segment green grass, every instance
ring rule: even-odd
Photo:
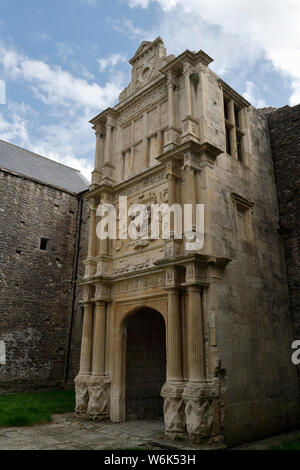
[[[283,442],[282,444],[278,446],[274,446],[269,449],[272,450],[300,450],[300,435],[299,438],[295,439],[296,440],[291,440]]]
[[[74,392],[69,390],[58,390],[56,391],[43,391],[24,394],[0,396],[0,427],[24,426],[28,426],[50,422],[53,414],[59,414],[73,411],[75,407],[75,401]]]

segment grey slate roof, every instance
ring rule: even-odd
[[[53,185],[74,193],[77,194],[88,189],[89,184],[85,177],[77,170],[21,148],[0,139],[0,168],[8,170],[42,182],[49,185]]]

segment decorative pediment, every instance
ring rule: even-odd
[[[149,41],[143,41],[137,50],[133,58],[133,59],[141,53],[151,45],[151,42]]]
[[[156,77],[160,75],[160,70],[167,62],[166,50],[162,39],[159,37],[152,42],[148,41],[143,41],[137,50],[133,58],[129,62],[132,67],[131,81],[128,87],[120,94],[120,102],[143,87]]]

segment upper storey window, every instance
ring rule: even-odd
[[[223,92],[224,117],[225,123],[225,152],[235,158],[242,163],[249,165],[249,131],[247,111],[247,106],[235,99],[224,91]]]

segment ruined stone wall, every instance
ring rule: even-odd
[[[295,339],[300,339],[300,193],[300,185],[299,181],[300,169],[300,105],[293,107],[287,106],[271,113],[267,114],[274,166],[279,207],[280,219],[280,233],[283,239],[289,288],[291,309],[294,321],[294,329]]]
[[[6,343],[7,363],[0,366],[0,393],[57,387],[63,384],[68,346],[68,336],[72,305],[72,289],[74,269],[75,246],[78,212],[78,196],[2,171],[0,177],[0,338]],[[40,250],[40,241],[42,237],[48,239],[47,251]]]
[[[216,168],[209,173],[209,202],[211,210],[214,255],[232,258],[231,263],[226,267],[219,291],[219,301],[217,317],[217,345],[220,361],[219,366],[225,376],[224,411],[224,436],[229,444],[255,439],[293,427],[299,420],[299,388],[296,368],[291,363],[291,346],[293,335],[289,306],[286,273],[281,239],[278,233],[279,217],[273,166],[266,118],[250,106],[248,113],[250,125],[251,149],[249,165],[245,165],[226,153],[219,155]],[[208,132],[209,139],[220,148],[225,150],[224,121],[222,97],[216,78],[210,73],[207,86]],[[254,206],[249,208],[252,220],[252,234],[248,239],[241,237],[239,233],[234,194],[239,195]],[[209,315],[212,319],[216,312],[211,308]]]

